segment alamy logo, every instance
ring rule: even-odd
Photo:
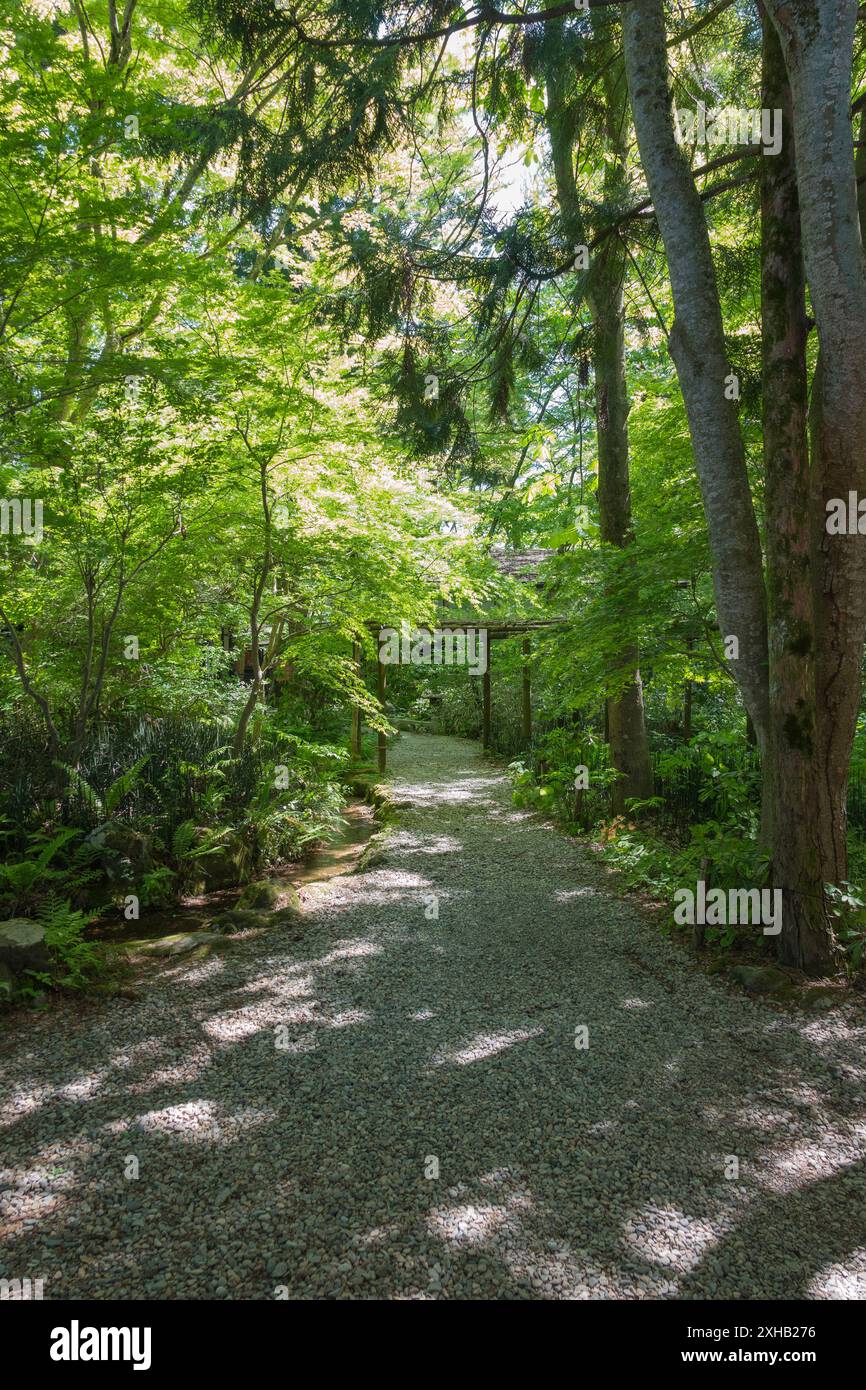
[[[131,1361],[135,1371],[149,1369],[151,1364],[151,1328],[128,1328],[80,1326],[78,1320],[72,1320],[69,1327],[55,1327],[51,1333],[50,1358],[55,1361]]]
[[[734,925],[763,924],[763,935],[779,935],[782,928],[782,889],[731,889],[726,893],[724,889],[716,888],[707,892],[705,880],[698,880],[695,893],[689,888],[677,889],[674,894],[675,909],[674,920],[678,925]]]
[[[40,1278],[32,1280],[28,1277],[21,1279],[0,1279],[0,1301],[19,1301],[42,1300],[44,1296],[44,1280]]]
[[[826,502],[825,509],[827,513],[826,530],[829,535],[866,535],[866,498],[860,500],[856,491],[850,490],[847,499],[837,498],[830,499]]]
[[[41,499],[35,499],[14,497],[10,499],[0,499],[0,534],[24,535],[34,544],[40,543],[43,537],[43,503]]]
[[[778,155],[782,145],[781,109],[748,110],[730,107],[708,109],[704,102],[698,101],[696,111],[674,109],[676,138],[681,145],[694,143],[699,146],[762,144],[764,155]]]
[[[487,630],[470,627],[427,630],[412,629],[408,621],[402,620],[399,632],[390,626],[381,628],[379,634],[379,661],[384,665],[410,664],[415,665],[467,665],[471,674],[482,675],[487,671]]]

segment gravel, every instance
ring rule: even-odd
[[[392,754],[396,798],[410,802],[387,834],[384,859],[366,872],[333,879],[310,894],[301,931],[278,925],[208,958],[154,964],[138,1000],[65,1001],[48,1013],[7,1019],[0,1055],[0,1276],[44,1280],[45,1298],[729,1298],[866,1298],[866,1070],[863,1013],[851,1005],[812,1017],[746,997],[698,971],[633,905],[618,898],[589,852],[511,804],[507,778],[467,741],[404,735]]]

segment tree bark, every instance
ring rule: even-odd
[[[631,516],[627,417],[629,409],[626,384],[623,309],[624,267],[621,256],[604,255],[608,263],[598,268],[591,302],[595,320],[594,353],[598,463],[598,501],[601,541],[624,550],[634,541]],[[614,814],[624,813],[626,800],[652,796],[653,780],[644,713],[643,690],[639,667],[637,642],[626,639],[617,654],[612,652],[609,670],[618,688],[608,701],[611,764],[621,774],[613,788],[612,801]],[[639,590],[633,573],[626,575],[626,606],[634,616],[639,610]]]
[[[808,970],[822,970],[833,963],[836,950],[824,893],[819,752],[816,721],[815,622],[812,565],[811,491],[808,436],[806,346],[808,333],[790,88],[777,34],[765,13],[763,17],[762,108],[782,111],[782,146],[778,155],[761,159],[762,271],[762,381],[767,557],[770,735],[763,766],[764,830],[769,833],[772,852],[771,882],[783,892],[782,930],[778,944],[780,960]]]
[[[727,359],[719,296],[702,202],[674,131],[662,0],[630,0],[622,9],[625,65],[640,156],[666,253],[676,315],[668,339],[685,404],[709,534],[717,615],[722,636],[737,636],[740,656],[730,666],[753,722],[763,756],[768,740],[768,662],[766,612],[760,539],[750,490],[736,401],[727,399],[724,386],[731,369]]]
[[[825,880],[837,883],[847,877],[847,785],[852,745],[861,698],[863,643],[866,626],[866,542],[858,535],[827,535],[826,501],[866,492],[866,347],[866,286],[850,113],[853,42],[858,0],[801,0],[796,6],[769,0],[766,7],[778,35],[790,83],[804,260],[821,353],[812,388],[812,521],[816,638],[816,719],[820,772],[822,857]]]
[[[633,544],[627,419],[629,410],[625,358],[623,286],[625,277],[625,251],[619,238],[610,237],[590,268],[588,299],[593,316],[593,353],[600,531],[602,542],[622,550]],[[653,785],[637,644],[627,633],[621,647],[609,655],[608,668],[615,688],[606,705],[611,764],[620,774],[612,790],[613,814],[623,814],[627,800],[651,797]],[[575,244],[583,244],[584,235],[574,172],[574,118],[568,102],[561,62],[552,62],[547,75],[547,116],[560,212],[568,235]],[[627,151],[624,86],[620,62],[605,61],[605,147],[604,201],[610,205],[625,193]],[[625,576],[628,593],[622,605],[629,625],[639,610],[639,593],[633,572]]]

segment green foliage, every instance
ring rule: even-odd
[[[149,758],[145,755],[129,769],[118,777],[107,789],[102,797],[86,782],[77,769],[64,764],[58,764],[87,805],[97,813],[100,818],[110,819],[119,808],[124,799],[135,785]]]
[[[837,939],[845,952],[850,973],[858,972],[863,964],[866,951],[866,900],[863,895],[863,889],[844,880],[841,885],[827,885],[826,890],[832,916],[835,920]]]
[[[47,977],[52,981],[72,990],[83,987],[99,964],[99,952],[96,944],[84,939],[84,933],[92,917],[81,911],[72,911],[69,900],[62,900],[54,894],[48,894],[38,910],[37,919],[45,931],[45,941],[59,968],[59,975]],[[47,982],[44,973],[28,972],[41,983]]]
[[[128,9],[128,43],[104,5],[16,4],[4,29],[0,132],[0,252],[6,272],[0,306],[0,498],[44,502],[44,537],[0,536],[0,812],[8,861],[0,867],[0,895],[11,911],[52,910],[74,944],[76,915],[108,868],[93,831],[140,836],[139,899],[155,907],[198,880],[234,844],[247,871],[295,857],[337,825],[344,795],[349,704],[360,706],[368,730],[388,727],[371,681],[376,623],[431,622],[450,608],[562,620],[532,640],[533,740],[527,748],[521,719],[522,651],[515,641],[496,644],[492,748],[510,761],[516,803],[602,837],[607,857],[634,883],[665,896],[709,862],[716,883],[760,882],[758,757],[746,742],[743,711],[720,653],[709,548],[689,426],[667,342],[674,311],[630,126],[615,7],[531,25],[479,23],[457,44],[381,43],[388,34],[434,32],[458,13],[440,0],[395,7],[368,0],[322,0],[298,13],[266,0],[144,0]],[[703,185],[730,359],[742,379],[741,423],[760,514],[760,242],[756,182],[736,174],[729,189]],[[602,539],[600,308],[595,266],[622,258],[630,472],[627,545]],[[735,5],[668,52],[676,99],[760,100],[756,14]],[[604,739],[604,708],[630,685],[639,660],[656,789],[611,821],[615,778]],[[388,700],[445,731],[477,738],[481,723],[480,682],[457,670],[389,675]],[[529,583],[503,582],[489,559],[490,543],[548,551]],[[866,725],[860,720],[852,768],[852,828],[866,830]],[[857,883],[838,889],[854,958],[860,926]],[[573,268],[575,237],[594,246],[591,273]],[[579,765],[591,770],[585,793],[573,786]],[[579,174],[568,197],[566,162]]]
[[[93,851],[89,846],[80,843],[70,852],[71,842],[80,840],[80,831],[72,827],[62,827],[51,834],[38,830],[30,836],[28,852],[22,858],[0,862],[0,898],[8,901],[10,915],[29,912],[46,894],[50,894],[62,884],[65,891],[76,891],[97,877],[92,867]],[[61,856],[63,864],[55,862]]]
[[[139,886],[139,899],[141,907],[166,907],[170,905],[175,895],[175,875],[171,868],[165,865],[161,865],[144,873]]]
[[[678,847],[647,830],[620,821],[612,821],[602,832],[602,857],[609,866],[619,872],[629,887],[642,890],[673,908],[675,890],[685,887],[694,888],[700,878],[717,889],[761,887],[767,882],[768,856],[759,843],[735,827],[710,821],[693,826],[688,845]],[[710,925],[705,930],[706,942],[728,948],[737,942],[740,933],[736,925]],[[673,927],[672,916],[667,929]]]

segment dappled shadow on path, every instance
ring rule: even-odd
[[[849,1014],[804,1020],[738,996],[695,971],[629,905],[618,902],[584,851],[511,804],[506,780],[463,741],[414,737],[395,749],[396,796],[410,801],[377,869],[331,882],[310,911],[300,942],[276,930],[199,964],[169,966],[137,1003],[106,1002],[28,1021],[2,1048],[3,1275],[46,1278],[46,1297],[273,1298],[276,1285],[299,1297],[862,1297],[866,1288],[864,1021]]]

